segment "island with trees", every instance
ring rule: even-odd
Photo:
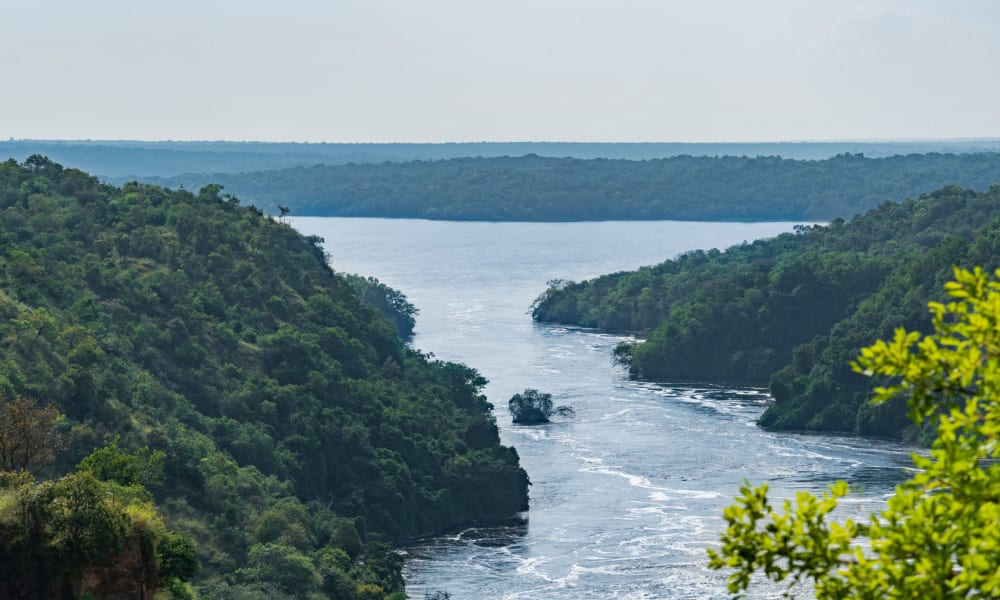
[[[618,346],[614,358],[627,364],[632,377],[661,381],[727,380],[769,386],[775,400],[759,421],[765,427],[788,430],[838,431],[885,437],[915,439],[921,434],[906,417],[905,402],[891,402],[875,406],[867,403],[868,382],[847,366],[862,347],[902,326],[925,332],[932,326],[923,307],[951,276],[952,265],[996,267],[1000,258],[1000,184],[982,193],[951,186],[903,203],[886,202],[862,216],[836,220],[825,226],[798,226],[794,232],[726,249],[690,252],[660,264],[578,283],[556,282],[537,299],[532,312],[537,321],[642,333],[643,342]]]
[[[490,405],[482,393],[485,380],[471,367],[437,360],[407,347],[380,312],[360,300],[353,283],[329,267],[319,238],[304,236],[212,184],[195,193],[136,183],[115,187],[39,156],[0,165],[0,398],[28,400],[54,422],[60,440],[40,470],[7,463],[0,478],[0,531],[28,531],[31,535],[2,538],[1,585],[24,563],[18,556],[53,556],[75,563],[51,565],[82,570],[115,562],[115,549],[128,547],[133,538],[171,559],[159,561],[160,579],[173,575],[181,584],[160,587],[160,592],[182,598],[190,589],[207,598],[402,598],[401,557],[392,550],[400,541],[468,524],[505,520],[526,509],[528,480],[514,449],[502,446]],[[60,533],[63,522],[74,532],[77,515],[113,521],[109,545],[94,537],[82,550]],[[20,506],[25,502],[39,511],[62,510],[36,523]],[[403,296],[388,294],[397,309],[412,316]],[[60,498],[82,502],[80,514]],[[104,553],[86,554],[95,543]],[[387,292],[368,279],[365,286]]]
[[[571,417],[576,416],[573,408],[565,405],[554,406],[551,394],[540,392],[536,389],[528,388],[522,392],[514,394],[508,401],[508,409],[512,416],[513,422],[517,424],[540,424],[550,422],[552,416]]]

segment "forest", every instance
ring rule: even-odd
[[[825,221],[861,213],[885,201],[896,200],[954,184],[983,191],[1000,178],[1000,152],[956,155],[928,154],[873,159],[847,154],[820,161],[789,160],[776,157],[731,157],[713,158],[684,156],[648,161],[554,158],[531,155],[515,158],[470,158],[416,162],[302,167],[254,173],[199,175],[150,179],[157,184],[194,189],[213,182],[266,209],[285,204],[295,215],[444,219],[449,220],[538,221],[643,220],[804,220]]]
[[[354,289],[368,289],[411,319],[414,312],[404,297],[374,280],[351,281],[330,268],[320,238],[306,236],[212,184],[195,193],[136,183],[115,187],[38,155],[19,163],[11,158],[0,166],[0,401],[36,403],[49,413],[63,443],[51,464],[32,475],[0,476],[0,527],[29,528],[11,507],[43,497],[65,508],[59,497],[102,498],[123,463],[157,456],[157,476],[143,479],[136,505],[158,524],[156,540],[190,540],[200,570],[184,567],[190,583],[168,590],[181,598],[189,592],[212,598],[402,598],[401,559],[392,549],[400,541],[476,522],[498,522],[527,509],[527,478],[514,449],[501,446],[490,404],[482,393],[485,380],[472,368],[431,358],[406,346],[381,311],[361,301]],[[107,513],[109,499],[80,504]],[[121,540],[150,528],[121,527]],[[92,559],[106,563],[119,542]],[[0,544],[23,543],[5,535]],[[52,567],[83,569],[74,562]]]
[[[989,270],[1000,264],[1000,184],[983,193],[952,186],[903,202],[887,202],[852,220],[836,219],[826,226],[797,226],[794,232],[724,250],[695,251],[637,271],[612,274],[579,283],[556,281],[534,302],[533,317],[538,321],[641,333],[644,339],[636,345],[624,344],[615,349],[615,356],[636,378],[660,381],[729,380],[769,386],[775,401],[760,418],[761,425],[776,429],[850,432],[865,435],[916,440],[922,434],[910,425],[903,402],[869,405],[870,382],[850,369],[850,362],[862,348],[881,338],[891,338],[895,326],[926,332],[931,324],[925,307],[952,275],[952,266],[984,265]]]

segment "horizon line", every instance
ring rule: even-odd
[[[0,139],[0,143],[74,143],[180,143],[283,144],[314,145],[463,145],[486,144],[523,144],[650,145],[751,145],[774,144],[878,144],[895,143],[899,144],[926,143],[1000,142],[1000,137],[984,136],[980,137],[903,138],[848,138],[814,139],[758,140],[697,141],[578,141],[556,140],[505,140],[421,141],[307,141],[285,140],[185,139],[95,138],[16,138]]]

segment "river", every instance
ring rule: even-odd
[[[576,280],[655,263],[695,248],[724,247],[791,230],[793,223],[608,222],[604,223],[496,223],[374,219],[296,218],[292,224],[305,234],[324,236],[334,270],[372,275],[405,293],[420,311],[413,345],[440,358],[463,362],[479,370],[490,382],[485,391],[494,406],[503,442],[516,447],[531,480],[530,509],[523,524],[471,529],[420,541],[407,548],[405,575],[409,596],[418,600],[441,590],[456,598],[724,598],[725,574],[708,570],[705,549],[716,544],[724,525],[721,515],[744,480],[770,483],[774,498],[791,497],[797,488],[818,491],[839,478],[858,486],[840,513],[860,519],[879,506],[906,475],[911,447],[838,436],[767,433],[754,425],[768,401],[766,390],[703,384],[657,384],[630,382],[610,360],[610,349],[623,337],[593,331],[533,324],[528,312],[532,300],[555,278]],[[572,405],[576,418],[541,426],[514,426],[505,408],[509,396],[530,387],[552,394],[556,404]],[[783,588],[764,582],[751,597],[777,597]]]

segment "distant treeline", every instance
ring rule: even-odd
[[[416,162],[303,167],[241,174],[189,175],[152,181],[167,186],[195,189],[212,182],[268,211],[285,204],[296,215],[515,221],[628,220],[674,219],[681,220],[829,220],[861,213],[887,200],[917,196],[924,191],[954,184],[983,191],[1000,179],[1000,153],[908,155],[874,159],[847,153],[822,161],[791,160],[774,157],[678,157],[644,161],[556,158],[529,155],[521,157],[471,158]]]
[[[643,160],[683,155],[717,157],[724,156],[780,156],[784,158],[818,160],[846,153],[878,157],[917,153],[960,153],[1000,151],[1000,139],[970,139],[902,142],[778,142],[756,143],[606,143],[538,142],[410,143],[274,143],[268,142],[85,140],[18,140],[0,141],[0,160],[9,157],[22,160],[33,154],[45,155],[58,162],[71,164],[115,183],[156,176],[166,177],[188,173],[234,173],[328,164],[397,162],[474,157],[520,156],[532,153],[550,157],[597,158]]]
[[[849,364],[863,347],[892,336],[895,327],[928,331],[931,324],[926,302],[943,298],[942,284],[951,278],[953,265],[1000,267],[1000,184],[982,194],[954,187],[900,203],[885,203],[865,215],[846,222],[838,218],[828,226],[798,227],[796,232],[719,251],[696,251],[639,271],[611,274],[581,283],[556,283],[537,300],[533,312],[535,320],[609,329],[644,332],[647,339],[636,346],[623,345],[616,349],[617,358],[630,366],[631,375],[648,380],[673,381],[717,379],[769,384],[775,401],[760,420],[764,426],[781,429],[842,431],[889,437],[907,436],[904,404],[873,406],[867,403],[872,382],[852,371]]]

